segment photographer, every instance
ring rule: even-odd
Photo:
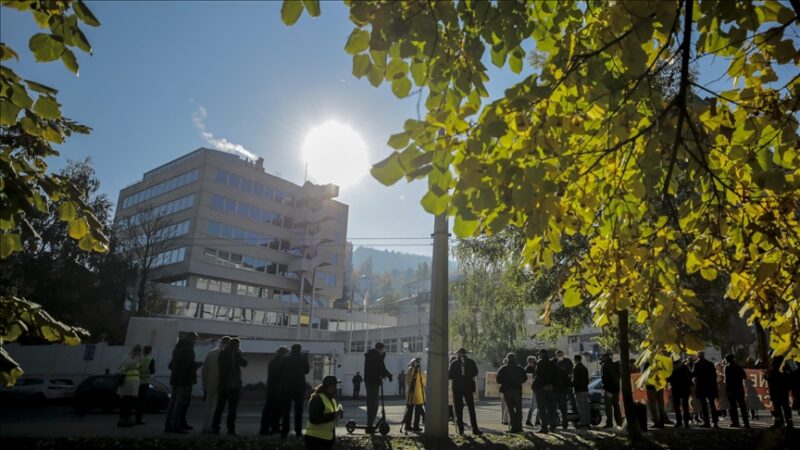
[[[425,384],[426,380],[424,372],[420,369],[420,358],[415,358],[410,362],[404,381],[407,386],[406,409],[404,417],[405,430],[422,431],[420,424],[420,418],[424,415],[425,393]],[[413,428],[411,427],[412,413],[414,420],[414,424]]]
[[[219,353],[218,364],[218,374],[219,378],[217,403],[212,422],[212,433],[218,434],[219,432],[221,417],[226,404],[228,405],[228,412],[226,425],[228,435],[236,435],[235,423],[240,395],[242,386],[241,367],[247,366],[248,362],[243,357],[240,348],[240,340],[237,338],[232,338],[227,346]]]

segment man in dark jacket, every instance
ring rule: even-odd
[[[483,434],[478,427],[474,404],[474,398],[473,396],[476,389],[474,378],[478,376],[478,370],[477,366],[473,360],[467,357],[467,350],[461,347],[456,353],[456,359],[451,362],[448,371],[448,377],[452,382],[452,389],[457,428],[459,434],[464,434],[463,409],[465,402],[469,413],[473,435],[479,435]]]
[[[522,432],[522,386],[527,380],[527,375],[524,369],[519,366],[516,362],[516,356],[512,353],[508,353],[506,359],[506,364],[501,367],[496,375],[496,381],[500,386],[499,390],[507,407],[509,416],[509,432],[513,433]]]
[[[299,344],[293,344],[291,348],[291,352],[284,360],[281,367],[279,388],[282,396],[281,413],[281,435],[284,439],[289,434],[290,426],[289,420],[292,403],[294,403],[294,427],[296,436],[302,436],[303,422],[303,414],[306,386],[305,375],[309,373],[310,369],[307,355],[302,353],[302,346]]]
[[[543,349],[539,351],[538,359],[532,384],[532,388],[535,395],[541,423],[541,427],[536,431],[539,433],[547,433],[556,427],[556,423],[553,419],[556,415],[555,410],[554,385],[557,374],[557,370],[554,364],[549,358],[547,350]]]
[[[198,336],[197,333],[192,332],[179,339],[172,353],[172,358],[168,366],[171,371],[170,380],[172,391],[166,414],[165,427],[165,433],[183,433],[192,428],[186,422],[186,414],[191,394],[192,386],[197,380],[196,371],[203,363],[195,361],[194,345]]]
[[[574,404],[575,402],[572,392],[572,381],[571,379],[573,366],[572,362],[569,358],[565,358],[563,351],[557,350],[554,362],[557,369],[557,376],[555,382],[555,387],[556,403],[561,415],[563,429],[567,429],[568,425],[568,419],[567,415],[568,411],[568,402],[576,409]]]
[[[704,358],[704,352],[698,352],[696,361],[693,368],[693,377],[696,385],[695,396],[701,405],[701,410],[704,423],[701,427],[710,428],[711,424],[709,420],[709,407],[711,411],[711,419],[715,428],[718,428],[718,415],[715,404],[715,400],[718,396],[716,369],[712,363]]]
[[[690,419],[689,406],[689,396],[691,391],[692,381],[692,375],[691,371],[684,361],[679,359],[673,363],[673,370],[671,375],[667,378],[667,382],[670,383],[673,406],[676,416],[676,420],[675,427],[681,427],[682,425],[688,428]]]
[[[219,376],[218,401],[212,423],[212,434],[219,434],[221,416],[227,402],[228,405],[227,426],[227,435],[237,435],[235,428],[235,422],[242,384],[241,373],[241,367],[247,366],[247,360],[243,358],[240,348],[240,340],[237,338],[233,338],[225,349],[221,351],[218,359],[219,369]]]
[[[363,377],[361,376],[360,372],[357,371],[356,375],[352,378],[353,388],[353,398],[354,400],[359,398],[360,391],[361,385],[363,381]]]
[[[606,353],[601,358],[601,375],[604,393],[606,420],[605,428],[610,428],[613,426],[612,417],[617,426],[621,426],[622,420],[619,401],[620,385],[620,369],[619,362],[614,362],[611,353]]]
[[[770,368],[767,373],[768,389],[773,405],[773,411],[774,423],[772,428],[782,428],[793,429],[792,412],[789,404],[790,376],[788,364],[784,364],[784,356],[776,356],[772,358]]]
[[[747,407],[745,400],[744,382],[747,377],[743,368],[735,362],[735,358],[733,354],[726,354],[725,359],[726,363],[724,371],[724,378],[730,406],[729,410],[731,422],[730,426],[738,428],[739,424],[737,410],[737,404],[741,411],[745,428],[750,428]]]
[[[366,388],[367,412],[367,433],[374,433],[374,421],[377,415],[379,394],[384,377],[391,382],[393,378],[386,368],[384,363],[385,355],[384,343],[378,342],[374,347],[365,353],[364,381]]]
[[[280,386],[282,365],[289,351],[286,347],[282,346],[277,349],[276,356],[268,363],[268,370],[266,388],[266,399],[262,414],[259,434],[264,435],[269,435],[280,432],[280,424],[282,405]]]
[[[573,358],[574,362],[572,373],[572,381],[579,420],[576,425],[577,428],[586,427],[590,427],[590,416],[588,394],[589,375],[588,370],[582,363],[582,358],[580,354],[576,354]]]

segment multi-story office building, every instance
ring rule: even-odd
[[[249,338],[243,348],[254,353],[271,353],[278,347],[300,339],[311,352],[325,354],[324,365],[333,366],[332,354],[345,351],[343,342],[334,342],[337,331],[376,328],[382,324],[380,316],[332,307],[335,300],[342,298],[346,268],[348,206],[333,199],[338,195],[338,186],[307,183],[301,186],[265,172],[262,159],[251,161],[220,151],[201,148],[145,173],[141,180],[120,191],[115,221],[121,239],[154,242],[157,250],[149,259],[150,280],[157,283],[162,305],[147,317],[133,317],[129,324],[127,342],[169,345],[182,333],[193,331],[208,339],[228,335]],[[141,230],[155,228],[154,237],[143,238]],[[395,325],[384,320],[383,326]]]

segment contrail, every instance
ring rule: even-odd
[[[235,144],[223,138],[215,138],[213,134],[207,130],[204,122],[207,116],[207,111],[203,106],[199,106],[196,111],[192,114],[192,121],[200,133],[200,135],[204,141],[215,149],[231,153],[235,153],[243,156],[251,160],[255,161],[258,157],[243,146],[239,144]]]

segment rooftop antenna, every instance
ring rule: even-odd
[[[304,178],[304,185],[308,180],[308,161],[305,161]]]

